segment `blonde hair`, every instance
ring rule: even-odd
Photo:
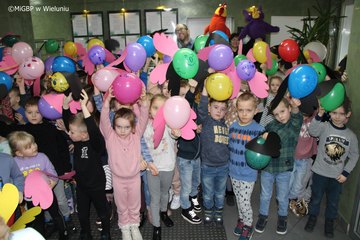
[[[239,102],[246,101],[253,101],[255,107],[257,106],[258,102],[257,96],[256,98],[255,95],[250,92],[245,92],[241,94],[237,99],[236,103],[236,107],[237,107]]]
[[[69,126],[70,124],[74,126],[75,126],[82,132],[87,132],[87,127],[85,122],[83,113],[81,112],[80,112],[76,114],[71,116],[69,120]]]
[[[21,149],[26,149],[31,147],[31,145],[35,143],[35,141],[34,137],[30,134],[24,131],[17,131],[10,133],[7,138],[13,155],[15,155],[16,151],[23,150]]]
[[[167,97],[162,94],[156,94],[151,98],[150,105],[150,109],[152,105],[157,99],[158,101],[158,99],[166,101],[167,99]]]

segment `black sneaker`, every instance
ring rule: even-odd
[[[65,220],[66,225],[69,231],[70,230],[72,232],[76,232],[77,230],[77,229],[73,222],[71,218],[67,218],[69,219]]]
[[[285,235],[287,232],[287,216],[280,216],[278,217],[277,228],[276,233],[281,235]]]
[[[198,201],[197,196],[192,197],[190,196],[189,198],[192,205],[193,209],[195,212],[199,212],[201,211],[201,207]]]
[[[334,236],[334,220],[332,219],[325,219],[325,226],[324,230],[325,230],[324,232],[326,237],[329,238],[333,238]]]
[[[210,209],[205,209],[204,212],[204,225],[206,226],[210,226],[213,221],[213,211]]]
[[[170,227],[174,226],[174,222],[171,220],[166,211],[164,212],[160,212],[160,217],[163,222],[164,223],[166,227]]]
[[[259,233],[263,233],[265,229],[267,222],[267,216],[259,214],[259,216],[255,227],[255,231]]]
[[[223,226],[223,218],[221,217],[216,217],[215,219],[215,223],[217,228],[222,228]]]
[[[197,215],[191,207],[187,209],[183,209],[181,214],[183,218],[187,221],[192,224],[200,224],[202,221]]]
[[[315,215],[310,215],[307,222],[305,226],[305,231],[309,232],[313,232],[314,228],[316,224],[317,218]]]

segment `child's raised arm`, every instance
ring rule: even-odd
[[[109,90],[109,92],[104,101],[103,106],[100,117],[100,129],[105,139],[107,139],[113,131],[110,120],[109,116],[110,108],[110,101],[114,96],[112,87],[110,87]]]
[[[146,95],[146,91],[145,87],[143,87],[141,97],[140,95],[140,99],[138,102],[140,105],[140,116],[136,116],[138,117],[138,122],[136,126],[136,131],[142,136],[146,128],[147,123],[149,115],[149,105],[148,100]]]
[[[198,115],[200,124],[201,123],[203,123],[203,122],[208,115],[208,94],[206,89],[205,86],[206,83],[205,82],[201,96],[199,105],[198,110]]]

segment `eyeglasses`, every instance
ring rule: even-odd
[[[188,29],[184,28],[178,28],[180,29],[176,29],[175,32],[176,33],[183,32],[181,31],[185,31]]]

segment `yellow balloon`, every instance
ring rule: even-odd
[[[57,72],[50,76],[52,88],[56,91],[58,92],[62,92],[66,91],[69,87],[69,85],[66,79],[62,73],[58,72]]]
[[[88,50],[92,48],[93,46],[98,45],[104,48],[105,48],[105,46],[103,42],[99,39],[95,38],[93,38],[89,40],[87,44],[87,48]]]
[[[231,97],[233,90],[233,86],[232,82],[227,75],[226,75],[222,73],[214,73],[210,75],[206,81],[206,89],[211,98],[212,98],[218,101],[223,101],[228,99]]]
[[[266,43],[262,41],[259,41],[255,43],[253,47],[253,55],[256,60],[260,63],[265,63],[267,59],[266,54],[267,43]]]
[[[70,41],[69,41],[67,42],[66,42],[64,46],[64,50],[65,54],[70,55],[68,56],[72,56],[76,55],[77,51],[77,47],[74,42]]]
[[[310,59],[311,58],[308,50],[304,50],[303,52],[305,59]]]

